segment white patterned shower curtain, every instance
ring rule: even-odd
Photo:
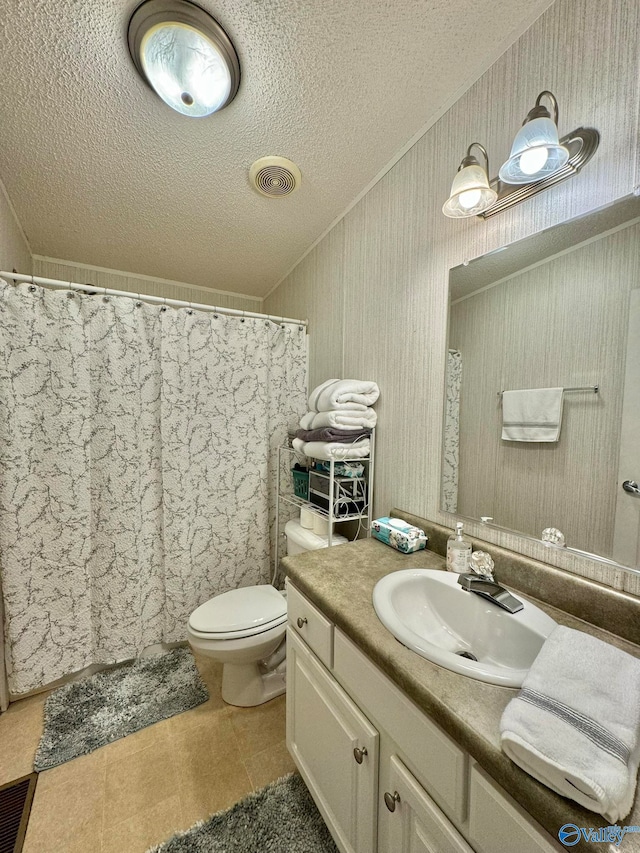
[[[124,297],[89,296],[0,281],[0,568],[5,611],[7,674],[12,695],[24,693],[93,663],[108,663],[131,658],[151,644],[185,639],[189,613],[207,598],[228,589],[270,580],[270,536],[275,508],[274,449],[306,408],[306,335],[301,327],[147,304]]]

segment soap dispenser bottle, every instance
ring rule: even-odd
[[[463,573],[469,571],[470,567],[472,548],[471,542],[463,536],[463,522],[456,522],[456,531],[448,539],[446,561],[448,571]]]

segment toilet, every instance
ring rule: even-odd
[[[187,632],[190,646],[201,654],[223,662],[222,697],[228,704],[245,707],[259,705],[285,692],[286,686],[286,647],[285,638],[287,623],[286,593],[278,591],[270,583],[234,589],[213,597],[198,607],[189,618]],[[285,527],[288,556],[327,547],[328,535],[316,535],[312,530],[302,527],[298,520],[290,520]],[[333,534],[332,545],[337,545],[348,541],[345,537]]]

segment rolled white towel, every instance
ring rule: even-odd
[[[330,379],[315,388],[309,396],[309,410],[317,412],[345,408],[361,411],[374,404],[379,396],[379,389],[376,383],[371,381]]]
[[[294,450],[308,457],[325,460],[343,461],[364,458],[368,457],[370,453],[370,442],[368,438],[363,439],[359,441],[350,443],[334,442],[304,442],[300,439],[295,438],[292,443]]]
[[[500,725],[502,748],[511,759],[528,773],[553,790],[604,816],[613,823],[626,816],[632,808],[640,756],[640,660],[585,633],[558,625],[550,634],[524,681],[520,693],[506,707]]]
[[[309,427],[304,427],[301,420],[301,427],[308,429],[317,429],[328,427],[345,430],[358,430],[370,428],[372,429],[376,426],[377,418],[376,412],[370,408],[365,408],[364,410],[346,409],[346,408],[307,414],[312,415]]]

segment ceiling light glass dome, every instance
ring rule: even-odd
[[[129,24],[128,39],[131,55],[142,77],[171,108],[184,115],[195,117],[207,116],[221,109],[229,103],[237,92],[240,76],[239,62],[232,44],[220,26],[203,9],[185,0],[146,0],[134,13]]]

